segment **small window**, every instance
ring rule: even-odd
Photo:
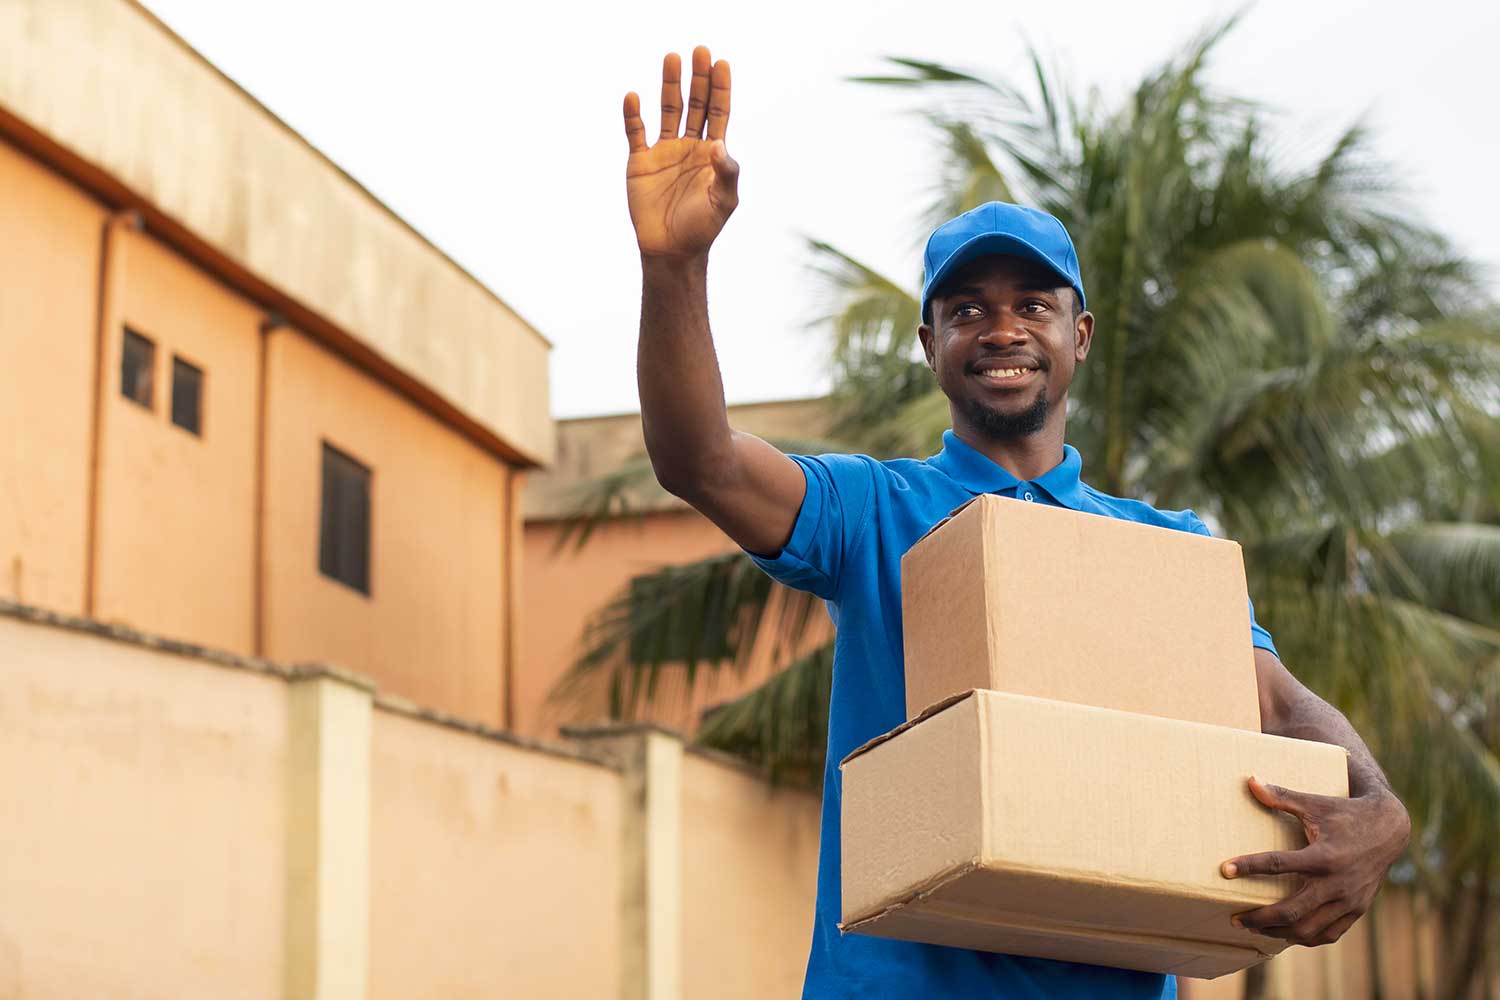
[[[174,424],[201,437],[201,415],[203,374],[202,370],[174,355],[173,369],[171,419]]]
[[[149,409],[153,407],[153,379],[155,346],[152,341],[127,327],[124,331],[121,366],[121,391],[123,396]]]
[[[369,595],[370,509],[370,469],[325,442],[322,454],[322,497],[319,564],[322,573],[364,594]]]

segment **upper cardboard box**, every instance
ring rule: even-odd
[[[1241,548],[1235,542],[984,494],[968,504],[918,542],[901,560],[907,718],[950,696],[971,689],[990,689],[1260,732],[1260,721]]]
[[[1249,776],[1315,794],[1347,796],[1347,753],[1338,746],[989,691],[975,691],[856,750],[842,761],[842,927],[848,931],[959,947],[1209,978],[1253,965],[1284,948],[1286,942],[1232,926],[1231,915],[1278,901],[1297,888],[1297,876],[1223,878],[1219,865],[1239,855],[1304,846],[1300,824],[1257,803],[1245,785]]]

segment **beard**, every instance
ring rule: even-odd
[[[1005,440],[1028,436],[1039,432],[1045,424],[1049,409],[1049,403],[1044,386],[1038,391],[1036,399],[1024,410],[1016,413],[1003,413],[993,409],[975,399],[964,397],[958,401],[959,408],[975,428],[989,438]]]

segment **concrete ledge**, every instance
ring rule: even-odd
[[[430,709],[396,695],[382,692],[371,678],[335,665],[315,662],[287,665],[260,658],[240,655],[147,633],[125,626],[0,599],[0,616],[42,626],[51,627],[193,659],[216,666],[255,672],[292,682],[326,678],[342,683],[370,695],[375,708],[515,747],[619,771],[620,767],[585,749],[560,742],[538,740]]]
[[[376,709],[463,732],[481,739],[502,743],[521,749],[569,759],[577,762],[597,765],[618,773],[623,767],[601,755],[567,744],[526,737],[509,731],[492,728],[477,722],[454,716],[421,706],[403,697],[386,693],[376,693],[374,704]]]
[[[256,657],[241,655],[143,632],[122,624],[111,623],[0,599],[0,617],[7,617],[35,624],[72,631],[195,659],[223,667],[253,671],[289,680],[298,676],[298,669]],[[332,675],[336,668],[318,666],[312,669]],[[358,676],[342,671],[337,671],[349,679]],[[359,678],[360,684],[373,685],[367,679]]]

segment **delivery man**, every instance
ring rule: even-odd
[[[738,166],[725,149],[731,90],[729,66],[701,47],[694,52],[684,121],[679,56],[666,56],[661,90],[662,132],[649,144],[637,94],[626,95],[627,195],[644,274],[637,375],[646,445],[660,483],[710,518],[778,581],[825,598],[837,623],[815,924],[803,996],[813,998],[1155,998],[1175,995],[1175,979],[1160,975],[840,934],[840,759],[856,746],[905,722],[899,560],[930,526],[972,497],[986,492],[1207,535],[1197,516],[1104,495],[1080,481],[1081,457],[1064,442],[1069,385],[1088,354],[1094,331],[1072,242],[1056,218],[1019,206],[991,202],[937,228],[927,246],[919,339],[950,406],[952,425],[941,452],[929,459],[880,462],[856,455],[792,456],[729,426],[708,317],[706,283],[708,250],[737,204]],[[1338,744],[1349,750],[1349,799],[1327,798],[1250,781],[1260,802],[1300,819],[1311,842],[1303,849],[1225,859],[1223,876],[1299,872],[1305,883],[1290,899],[1233,918],[1247,928],[1302,945],[1334,942],[1363,914],[1409,838],[1410,820],[1366,746],[1343,715],[1300,684],[1279,661],[1269,633],[1251,624],[1264,732]]]

